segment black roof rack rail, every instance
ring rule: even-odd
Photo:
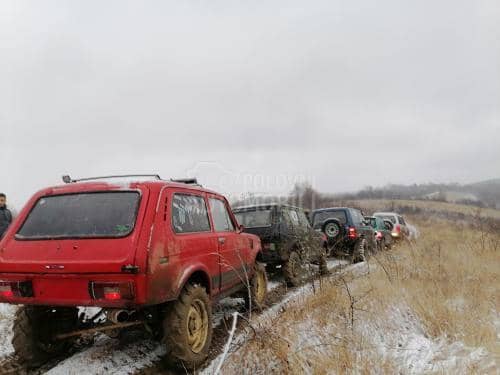
[[[115,175],[105,176],[93,177],[77,179],[73,179],[68,175],[63,175],[62,178],[63,182],[68,184],[69,183],[75,183],[85,181],[100,180],[102,179],[121,178],[146,177],[149,177],[154,178],[161,181],[161,177],[157,174],[132,174],[130,175]]]

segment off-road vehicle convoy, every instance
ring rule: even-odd
[[[311,222],[314,229],[326,234],[329,255],[344,256],[349,256],[353,262],[364,261],[367,256],[375,251],[377,247],[375,234],[374,230],[364,217],[360,210],[353,208],[337,207],[314,210],[311,214]]]
[[[76,337],[87,332],[141,329],[166,343],[168,363],[190,369],[200,366],[207,356],[212,337],[212,304],[226,295],[240,294],[256,307],[264,305],[267,289],[267,279],[259,236],[242,232],[224,196],[197,186],[196,181],[165,181],[155,176],[142,181],[128,182],[96,179],[75,181],[65,176],[66,185],[44,189],[33,196],[0,242],[0,302],[23,305],[18,309],[13,327],[14,335],[12,343],[19,359],[29,366],[36,366],[50,357],[66,351]],[[90,319],[79,313],[78,306],[95,306],[103,309]]]
[[[272,268],[281,268],[286,281],[293,286],[300,285],[311,275],[311,271],[315,271],[310,264],[317,264],[319,268],[319,273],[324,274],[328,273],[326,258],[326,245],[325,238],[312,229],[303,209],[285,204],[263,204],[235,208],[234,212],[238,221],[243,227],[245,232],[254,234],[260,237],[262,244],[262,261]]]

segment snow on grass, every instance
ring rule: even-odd
[[[428,336],[419,320],[409,307],[402,304],[389,307],[384,315],[365,320],[363,325],[360,325],[360,334],[369,338],[371,343],[382,358],[389,359],[402,372],[414,374],[442,372],[467,373],[472,368],[478,369],[478,373],[487,373],[495,368],[495,361],[485,348],[472,348],[459,341],[451,342],[445,337],[433,339]]]
[[[11,344],[12,336],[12,325],[17,307],[12,305],[6,304],[0,304],[0,359],[14,352],[14,350]]]

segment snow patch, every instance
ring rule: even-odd
[[[14,319],[15,314],[17,307],[12,305],[6,304],[0,304],[0,359],[14,352],[11,342],[12,338],[12,326]]]
[[[489,359],[490,354],[485,348],[474,348],[468,347],[463,343],[458,341],[450,343],[446,337],[435,339],[430,338],[426,333],[420,321],[409,307],[402,305],[389,307],[385,316],[379,316],[372,320],[368,319],[359,328],[359,333],[368,338],[382,357],[387,358],[398,367],[401,372],[415,374],[441,372],[467,373],[470,368],[478,368],[480,373],[485,373],[495,368],[495,362],[493,358]]]
[[[80,352],[60,363],[55,367],[47,372],[46,375],[68,375],[91,374],[104,374],[123,375],[132,374],[145,367],[151,366],[162,358],[166,354],[166,350],[164,346],[152,341],[146,340],[121,348],[118,341],[110,338],[104,335],[100,335],[92,347]]]

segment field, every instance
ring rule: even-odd
[[[414,204],[426,211],[440,210],[439,219],[426,215],[411,216],[410,221],[419,228],[420,235],[416,242],[402,243],[392,250],[375,255],[366,264],[351,267],[323,283],[314,293],[303,293],[283,308],[283,312],[268,320],[259,319],[251,339],[226,360],[223,372],[229,374],[244,368],[244,373],[312,373],[316,374],[337,373],[498,373],[500,353],[500,234],[485,225],[494,215],[487,211],[478,214],[469,207],[445,204],[446,210],[432,202],[402,202],[407,206]],[[384,202],[357,201],[358,205],[368,211],[379,208]],[[456,214],[472,214],[463,222],[450,221],[441,218]]]
[[[241,301],[226,299],[215,311],[216,338],[210,359],[200,373],[213,375],[220,364],[222,374],[269,374],[273,373],[304,374],[349,373],[384,374],[459,373],[496,374],[500,355],[500,234],[496,210],[476,210],[470,207],[427,202],[399,201],[357,201],[352,203],[368,212],[394,207],[407,212],[407,219],[418,228],[419,236],[415,241],[400,243],[392,249],[373,255],[367,262],[351,265],[334,260],[329,265],[336,268],[331,276],[294,289],[286,289],[278,278],[271,281],[268,308],[259,314],[240,315],[233,340],[228,344],[228,338],[234,312],[242,312]],[[53,362],[32,374],[173,374],[164,368],[160,360],[165,351],[162,345],[146,340],[123,347],[116,340],[98,334],[93,345],[79,349],[67,357]],[[9,342],[14,308],[0,304],[0,361],[13,352]]]
[[[226,361],[223,373],[232,374],[243,368],[248,369],[247,373],[289,373],[293,374],[312,373],[496,373],[500,354],[499,280],[500,276],[499,258],[500,240],[498,233],[483,232],[469,225],[459,225],[441,220],[413,218],[412,222],[419,227],[421,235],[415,243],[403,243],[393,250],[377,254],[366,263],[342,273],[323,283],[316,293],[303,295],[285,307],[283,312],[269,321],[260,320],[256,335]]]

